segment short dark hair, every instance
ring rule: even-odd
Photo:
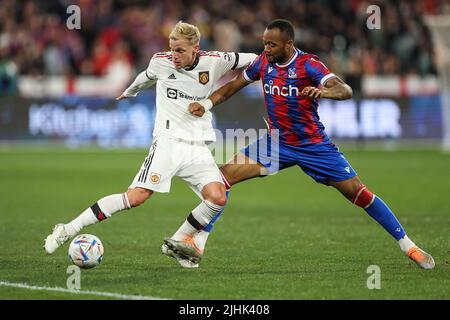
[[[272,21],[267,25],[267,29],[270,30],[277,28],[281,32],[285,34],[289,40],[294,40],[295,38],[294,28],[291,22],[287,20],[283,19],[277,19]]]

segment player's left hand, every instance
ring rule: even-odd
[[[202,117],[205,112],[205,110],[204,106],[197,102],[192,102],[194,103],[190,103],[188,109],[191,114],[198,117]]]
[[[322,97],[323,95],[323,91],[320,89],[315,87],[309,86],[310,87],[306,87],[302,90],[301,94],[305,96],[318,99]]]

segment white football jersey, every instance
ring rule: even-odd
[[[206,99],[213,93],[215,83],[228,71],[248,66],[258,55],[247,53],[232,53],[200,51],[193,65],[188,68],[176,69],[172,60],[172,54],[168,52],[156,53],[152,58],[147,68],[124,93],[125,96],[136,96],[139,91],[156,83],[156,117],[153,135],[157,135],[162,133],[186,140],[195,141],[212,141],[216,139],[212,125],[212,115],[209,110],[200,118],[189,113],[188,108],[190,103]]]

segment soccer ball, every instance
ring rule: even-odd
[[[89,234],[81,234],[74,238],[71,243],[69,247],[68,254],[70,260],[76,265],[81,268],[87,269],[95,267],[101,263],[104,252],[104,248],[100,239],[93,235]]]

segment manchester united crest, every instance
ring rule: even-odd
[[[150,178],[150,182],[153,184],[158,184],[160,181],[161,175],[157,173],[152,172]]]
[[[206,85],[209,81],[209,71],[201,71],[203,72],[199,72],[199,82],[204,85]]]

